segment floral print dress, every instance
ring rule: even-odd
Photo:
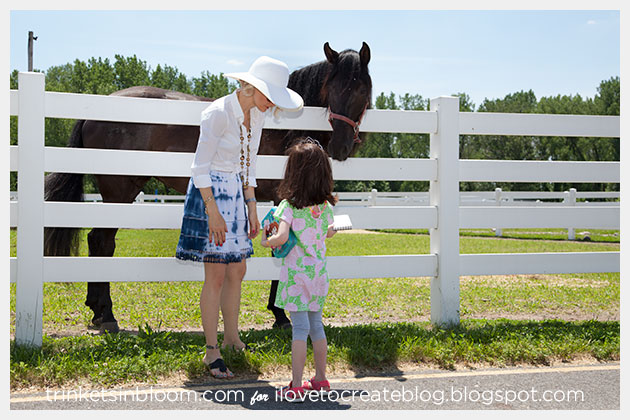
[[[296,245],[282,261],[278,288],[276,297],[275,306],[292,312],[305,311],[318,311],[322,310],[327,294],[329,285],[325,256],[326,250],[325,242],[328,228],[333,222],[333,212],[332,207],[328,202],[315,206],[298,209],[292,206],[287,200],[283,200],[274,213],[274,217],[289,223],[298,240]]]

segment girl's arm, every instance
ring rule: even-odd
[[[336,234],[337,232],[338,231],[334,230],[334,225],[329,225],[327,233],[326,238],[330,238]]]
[[[289,237],[290,225],[287,221],[281,220],[279,225],[278,232],[270,237],[265,239],[262,234],[261,245],[264,247],[271,247],[275,248],[281,246],[288,241]]]

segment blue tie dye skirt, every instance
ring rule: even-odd
[[[214,242],[210,242],[208,222],[208,217],[205,212],[205,206],[200,192],[195,186],[191,178],[189,183],[184,205],[184,211],[180,236],[176,251],[176,259],[208,263],[220,263],[227,264],[241,261],[253,255],[253,248],[252,243],[248,236],[248,220],[246,207],[244,202],[242,182],[239,174],[215,171],[211,171],[211,177],[213,194],[219,210],[227,225],[226,239],[222,246],[217,246]]]

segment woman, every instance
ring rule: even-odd
[[[234,377],[221,358],[221,348],[245,349],[245,344],[239,339],[238,318],[240,305],[241,283],[246,271],[246,261],[253,253],[252,240],[258,235],[259,225],[256,208],[255,189],[256,185],[256,158],[265,117],[273,107],[288,110],[299,110],[304,104],[299,94],[287,88],[289,73],[287,64],[263,55],[254,62],[248,72],[227,74],[225,76],[237,79],[242,86],[233,93],[218,99],[202,112],[199,140],[191,169],[192,173],[185,201],[181,233],[176,253],[177,259],[203,262],[205,278],[200,300],[202,324],[206,341],[206,351],[203,361],[210,369],[212,375],[218,378]],[[224,341],[219,348],[217,335],[219,308],[224,318]]]

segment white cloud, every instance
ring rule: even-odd
[[[597,24],[597,21],[593,20],[588,20],[587,23],[587,25],[593,25]]]
[[[241,66],[245,64],[244,62],[236,59],[229,59],[228,61],[227,59],[227,64],[234,66]]]

